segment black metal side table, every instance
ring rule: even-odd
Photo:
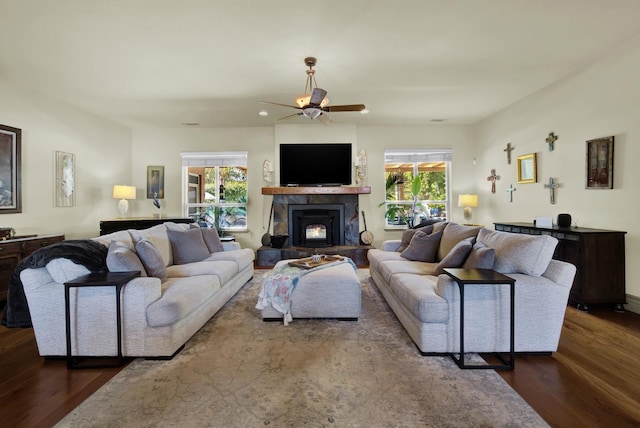
[[[125,362],[122,353],[122,330],[121,307],[121,291],[124,285],[134,278],[140,276],[140,271],[130,271],[128,272],[94,272],[65,283],[65,311],[66,333],[66,356],[68,369],[85,368],[120,367]],[[81,365],[75,361],[72,355],[71,344],[70,296],[70,288],[73,287],[79,288],[84,287],[102,287],[104,286],[111,286],[115,287],[116,301],[116,317],[117,339],[117,355],[115,364]]]
[[[508,369],[513,370],[515,365],[515,332],[514,305],[515,279],[490,269],[477,269],[445,268],[444,273],[451,277],[458,284],[460,292],[460,350],[458,359],[453,352],[451,357],[461,369]],[[500,353],[494,353],[497,357],[504,365],[488,365],[466,364],[464,360],[464,291],[466,285],[492,285],[494,284],[506,284],[510,285],[510,349],[509,353],[510,359],[506,360]]]

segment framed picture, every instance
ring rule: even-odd
[[[532,153],[525,155],[517,157],[517,183],[537,183],[537,168],[536,153]]]
[[[155,195],[159,199],[164,199],[164,166],[147,166],[147,198],[153,199]]]
[[[607,137],[586,141],[586,189],[613,189],[613,176],[614,140],[614,136]]]
[[[17,213],[21,213],[21,129],[0,125],[0,214]]]
[[[55,207],[71,207],[75,206],[75,154],[57,151],[54,153],[55,165],[55,193]]]

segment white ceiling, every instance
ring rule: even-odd
[[[271,125],[294,110],[258,103],[263,100],[289,104],[305,89],[305,56],[317,56],[316,77],[318,86],[327,90],[332,105],[364,103],[371,113],[331,113],[334,122],[364,125],[402,125],[429,124],[435,119],[445,119],[444,123],[467,124],[481,120],[553,82],[578,71],[640,33],[640,0],[325,0],[312,2],[291,0],[0,0],[0,79],[13,82],[132,127],[173,127],[194,122],[204,127]],[[305,123],[311,120],[296,116],[285,123]],[[260,110],[268,111],[268,117],[257,116]]]

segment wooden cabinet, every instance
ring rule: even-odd
[[[623,310],[623,305],[626,301],[625,276],[625,236],[626,232],[609,230],[585,228],[562,228],[556,227],[546,228],[536,227],[529,223],[495,223],[495,230],[534,235],[548,234],[558,239],[558,243],[553,258],[575,264],[577,271],[571,291],[569,301],[582,310],[589,310],[589,306],[612,306],[617,310]]]
[[[7,297],[8,288],[11,276],[20,261],[38,249],[49,245],[53,243],[63,241],[65,235],[47,235],[43,236],[39,236],[19,237],[4,241],[0,241],[0,301],[6,301]]]
[[[129,218],[124,218],[100,221],[100,235],[103,235],[118,231],[132,229],[145,229],[165,222],[184,223],[192,223],[195,221],[191,218],[170,218],[133,217]]]

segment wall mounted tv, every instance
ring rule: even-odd
[[[280,144],[280,186],[331,186],[350,185],[352,176],[352,145],[348,143],[329,143],[325,144]]]

